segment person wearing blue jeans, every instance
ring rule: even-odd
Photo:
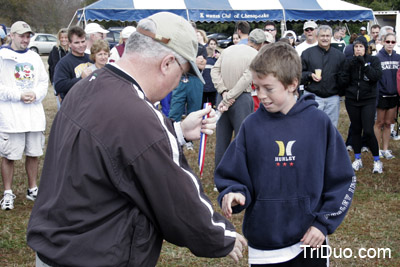
[[[326,25],[322,25],[317,28],[317,37],[318,45],[312,47],[307,49],[301,54],[302,66],[302,78],[301,82],[305,87],[305,93],[308,92],[316,95],[315,100],[318,104],[318,108],[326,113],[335,127],[337,127],[338,123],[340,108],[340,99],[339,94],[343,94],[343,86],[340,77],[345,60],[345,56],[337,49],[331,47],[332,28]],[[321,73],[315,72],[319,69]]]

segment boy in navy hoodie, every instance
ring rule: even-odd
[[[261,104],[257,111],[246,118],[237,136],[229,147],[215,171],[215,183],[220,193],[218,200],[226,217],[246,209],[243,225],[243,232],[248,241],[250,266],[277,264],[281,266],[326,266],[326,251],[321,253],[321,247],[325,242],[327,234],[332,234],[344,218],[352,201],[356,180],[343,139],[326,114],[319,110],[312,94],[306,95],[298,99],[297,89],[301,78],[301,62],[295,50],[287,44],[279,42],[262,48],[250,65],[257,94]],[[319,248],[317,254],[310,255],[311,248]]]

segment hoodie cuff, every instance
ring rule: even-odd
[[[313,226],[320,230],[325,236],[326,238],[327,234],[328,230],[327,230],[326,226],[319,222],[320,221],[315,220],[312,225]]]

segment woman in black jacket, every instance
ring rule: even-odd
[[[64,28],[60,29],[57,35],[57,45],[55,45],[50,53],[48,58],[49,72],[50,79],[51,83],[53,83],[53,79],[55,67],[59,60],[63,57],[68,53],[68,29]]]
[[[358,37],[353,43],[354,55],[350,58],[346,59],[342,78],[347,85],[345,92],[345,104],[351,123],[352,130],[351,133],[355,158],[352,168],[356,171],[363,167],[361,157],[362,133],[367,141],[367,145],[370,149],[374,158],[373,173],[382,173],[382,163],[379,158],[379,147],[374,132],[374,124],[377,96],[377,83],[382,75],[381,65],[379,59],[366,53],[368,48],[365,38]]]

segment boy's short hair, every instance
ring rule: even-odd
[[[281,82],[285,88],[292,84],[296,79],[299,86],[299,84],[301,79],[302,69],[300,58],[298,54],[294,48],[288,44],[283,42],[278,42],[263,46],[257,55],[253,60],[250,65],[250,70],[256,73],[260,77],[264,77],[271,74]]]
[[[93,44],[90,50],[91,51],[90,58],[93,62],[95,61],[95,57],[98,52],[103,51],[107,52],[110,56],[110,52],[109,43],[105,40],[99,39],[101,40],[96,40]]]
[[[75,35],[79,37],[79,38],[86,37],[86,33],[83,28],[82,28],[79,26],[73,26],[68,29],[68,39],[70,43],[72,40],[72,36]]]

